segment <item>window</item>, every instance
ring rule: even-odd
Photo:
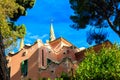
[[[42,50],[42,66],[44,66],[44,50]]]
[[[26,55],[26,52],[25,52],[21,55],[24,56]]]
[[[10,79],[11,67],[8,68],[8,74]]]
[[[69,54],[69,52],[71,51],[67,50],[67,54]]]
[[[21,65],[21,72],[23,76],[27,76],[28,70],[28,60],[26,60],[22,62]]]
[[[47,59],[47,64],[48,66],[51,62],[51,60],[49,59]]]
[[[55,71],[52,70],[51,72],[53,73]]]
[[[49,52],[50,53],[51,53],[50,49]]]
[[[62,53],[65,54],[66,54],[66,52]]]

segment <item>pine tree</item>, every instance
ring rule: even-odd
[[[88,32],[88,43],[90,39],[91,40],[95,40],[97,44],[98,43],[101,43],[102,40],[105,41],[107,36],[106,35],[105,28],[106,28],[110,27],[120,38],[120,0],[69,0],[71,5],[71,7],[74,11],[74,15],[71,15],[70,19],[74,22],[74,24],[70,26],[76,29],[84,29],[88,26],[86,25],[91,25],[88,27],[92,27],[90,29],[90,32]]]
[[[0,80],[9,80],[9,76],[8,69],[6,64],[7,62],[5,58],[5,48],[11,45],[19,38],[23,38],[25,36],[26,30],[24,25],[22,25],[18,26],[13,23],[21,16],[25,16],[26,15],[26,11],[28,8],[32,8],[35,2],[35,0],[0,0],[0,77],[1,75]]]

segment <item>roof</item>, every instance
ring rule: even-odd
[[[40,42],[43,43],[39,40],[35,40],[37,41],[33,43],[35,44],[29,45],[31,44],[25,44],[22,49],[18,51],[15,53],[11,52],[13,53],[9,52],[8,55],[9,56],[15,56],[16,55],[25,48],[26,49],[30,48]]]
[[[55,43],[63,41],[64,42],[70,45],[73,45],[65,39],[61,37],[59,38],[58,38],[53,41],[48,42],[51,44],[51,45]]]
[[[62,37],[59,38],[55,39],[57,40],[51,41],[48,43],[53,47],[57,45],[62,42],[63,44],[69,46],[69,47],[74,45]]]
[[[65,39],[61,37],[59,38],[58,38],[54,40],[49,42],[50,46],[56,51],[60,50],[61,48],[65,46],[68,47],[75,46],[73,44],[69,42]],[[23,48],[27,48],[27,49],[33,46],[39,42],[43,43],[42,42],[42,41],[37,40],[33,45],[24,45],[24,47]],[[8,54],[8,56],[13,56],[17,54],[22,50],[24,49],[22,49],[21,50],[13,54],[11,53]]]
[[[53,41],[50,41],[49,44],[53,50],[57,52],[61,49],[66,46],[67,47],[69,47],[74,46],[75,47],[72,43],[69,42],[65,39],[61,37]]]
[[[85,58],[85,54],[84,53],[89,49],[93,49],[96,53],[100,51],[102,48],[103,47],[104,47],[108,48],[112,46],[112,43],[108,40],[107,40],[104,42],[99,44],[92,47],[86,49],[82,51],[75,53],[75,54],[77,61],[80,61],[84,59]]]
[[[107,48],[112,46],[112,43],[108,40],[107,40],[104,42],[99,44],[89,48],[87,49],[93,48],[94,51],[97,52],[101,49],[103,48],[101,47],[106,47]]]

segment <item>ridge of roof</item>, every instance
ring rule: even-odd
[[[58,40],[63,40],[67,42],[73,46],[77,48],[76,46],[64,38],[62,37],[60,37],[54,40],[49,42],[51,44]]]
[[[79,52],[76,53],[79,53],[85,51],[89,49],[93,48],[104,45],[104,43],[106,47],[106,45],[108,46],[113,44],[108,40],[107,40],[99,44],[97,44],[95,45],[85,49]],[[109,44],[109,45],[105,44],[107,43]]]
[[[108,42],[108,44],[112,45],[112,43],[108,40],[107,40],[103,42],[98,44],[88,48],[87,49],[94,47],[92,48],[99,46],[99,45],[103,45]],[[108,46],[108,45],[107,44],[107,46]]]
[[[112,43],[108,40],[105,41],[101,43],[88,48],[76,53],[75,54],[77,61],[80,61],[85,58],[85,54],[84,54],[88,49],[92,49],[96,52],[99,52],[102,48],[103,47],[111,47],[112,45]]]
[[[38,43],[37,39],[32,45],[29,46],[27,45],[22,46],[24,47],[20,50],[19,50],[13,54],[12,54],[9,52],[7,56],[13,56],[17,54],[21,51],[24,50],[22,49],[26,47],[28,47],[29,48],[33,46]]]

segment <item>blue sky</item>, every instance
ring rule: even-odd
[[[69,17],[73,14],[73,10],[70,7],[69,0],[36,0],[36,2],[33,8],[27,11],[27,15],[25,16],[20,17],[16,23],[16,24],[20,25],[21,24],[25,24],[27,29],[27,33],[25,37],[25,44],[32,44],[38,39],[43,39],[41,40],[45,43],[49,38],[50,26],[51,17],[53,20],[54,31],[57,38],[59,38],[61,36],[65,38],[67,40],[75,45],[75,46],[80,47],[88,47],[88,43],[86,41],[86,31],[89,29],[82,29],[78,31],[70,27],[70,26],[72,23],[72,22]],[[119,42],[120,40],[120,38],[109,28],[105,30],[109,33],[108,39],[112,42]]]

